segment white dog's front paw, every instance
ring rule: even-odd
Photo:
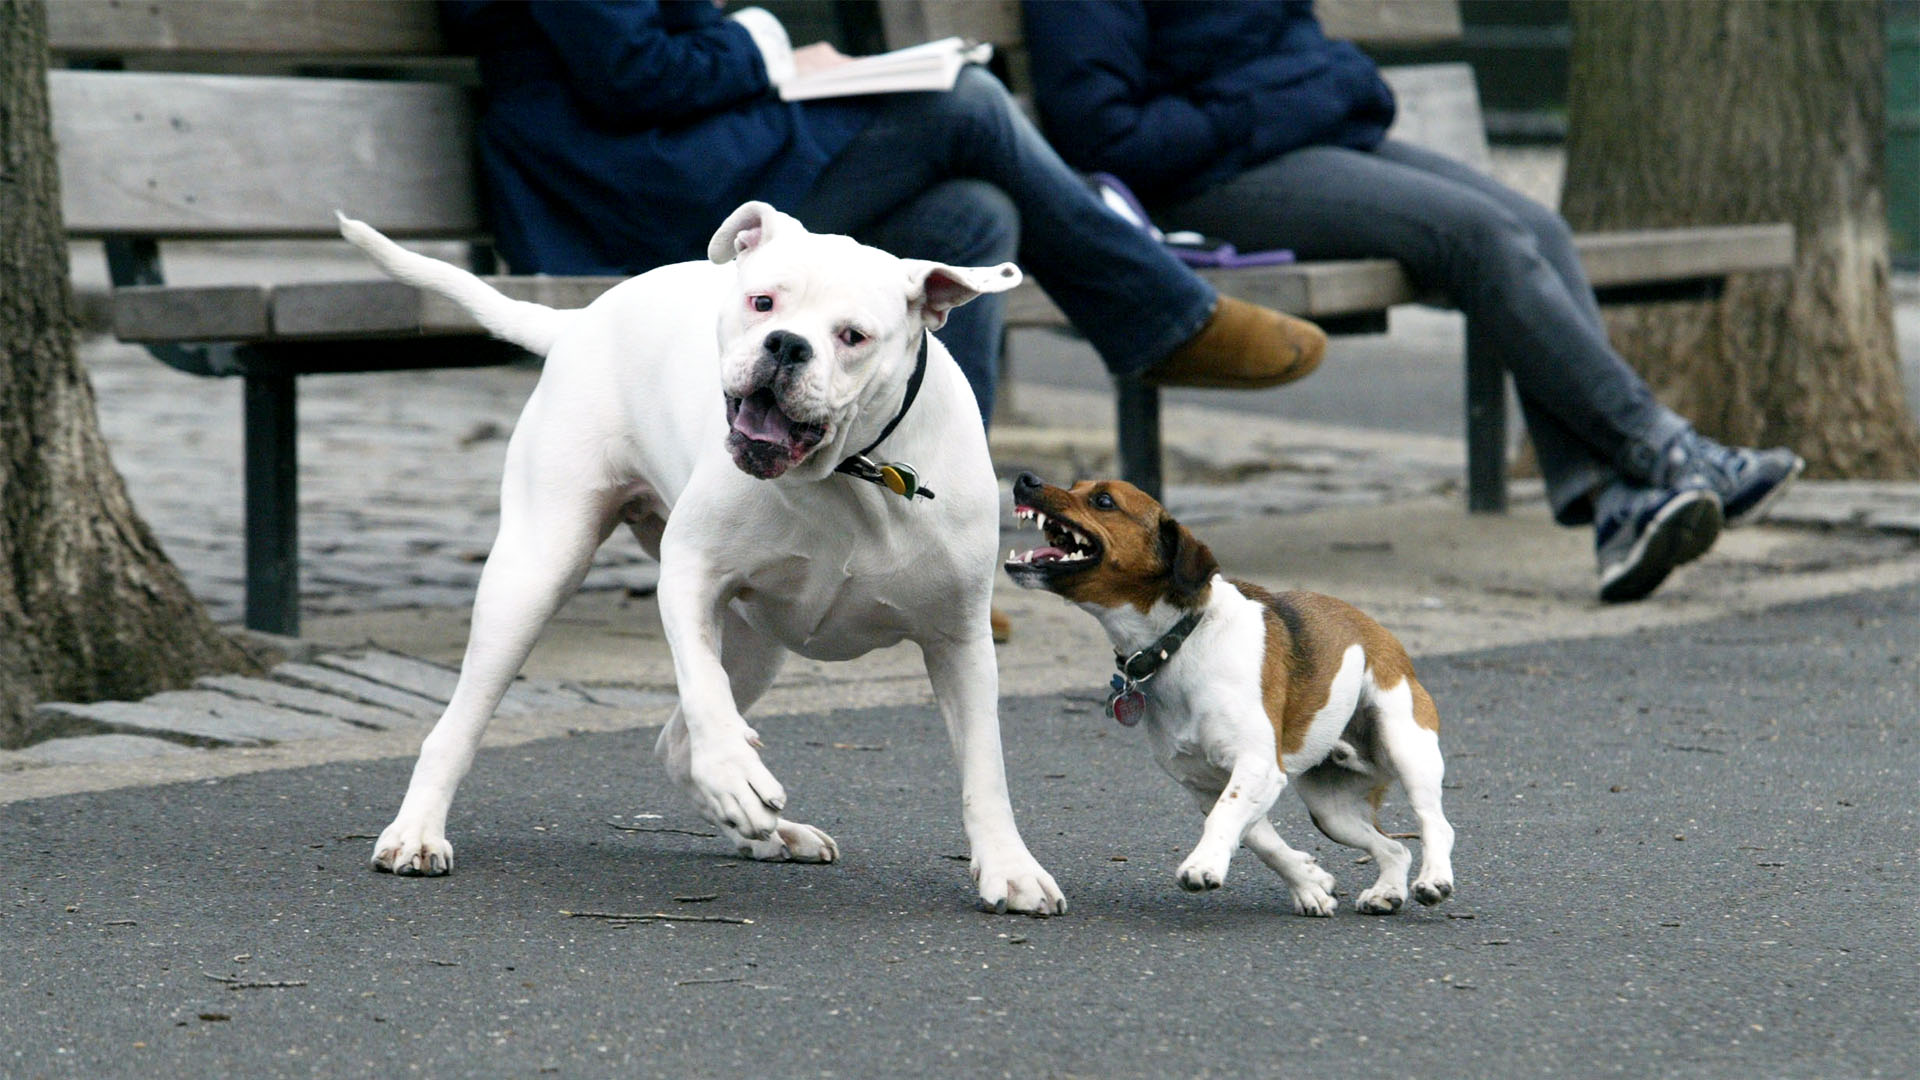
[[[453,863],[452,849],[441,830],[410,824],[403,819],[397,819],[384,830],[376,842],[371,862],[375,870],[403,876],[440,876],[450,873]]]
[[[749,733],[731,749],[724,752],[691,753],[689,772],[701,813],[714,823],[754,840],[765,840],[772,836],[780,823],[780,812],[786,804],[786,796],[781,785],[766,768],[748,740],[753,736]]]
[[[813,826],[789,821],[781,821],[771,836],[764,839],[751,839],[735,830],[722,828],[741,856],[764,861],[789,861],[807,863],[832,863],[840,860],[837,844],[831,836]]]
[[[1338,903],[1329,889],[1321,887],[1318,883],[1311,882],[1299,887],[1290,889],[1294,913],[1302,916],[1322,918],[1331,917],[1335,912]]]
[[[1023,847],[1015,852],[985,854],[975,853],[969,869],[977,886],[981,908],[997,914],[1022,913],[1037,917],[1066,914],[1067,902],[1051,875]]]
[[[1181,888],[1190,892],[1202,892],[1220,888],[1224,883],[1227,872],[1227,860],[1193,855],[1177,870],[1177,880]]]
[[[1404,884],[1392,883],[1378,883],[1361,893],[1356,899],[1355,909],[1364,914],[1384,915],[1395,913],[1404,905],[1406,894]]]
[[[1454,886],[1450,876],[1446,877],[1437,876],[1433,877],[1423,877],[1415,882],[1412,889],[1414,898],[1424,905],[1431,906],[1441,903],[1452,895]]]

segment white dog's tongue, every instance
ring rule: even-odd
[[[777,407],[771,394],[761,391],[744,398],[732,422],[733,429],[750,438],[766,442],[789,443],[793,441],[792,420]]]

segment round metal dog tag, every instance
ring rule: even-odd
[[[1146,699],[1143,691],[1136,688],[1110,694],[1107,704],[1107,710],[1110,716],[1121,725],[1131,727],[1138,724],[1145,709]]]
[[[895,494],[911,498],[919,487],[917,474],[908,466],[898,463],[887,463],[879,466],[879,474],[886,487]]]

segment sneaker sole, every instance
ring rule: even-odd
[[[1726,518],[1725,523],[1726,527],[1740,527],[1758,522],[1764,518],[1779,498],[1794,482],[1803,471],[1806,465],[1805,460],[1796,456],[1794,463],[1790,470],[1763,498],[1740,514]]]
[[[1723,524],[1720,505],[1716,497],[1705,491],[1692,491],[1678,496],[1661,509],[1623,561],[1601,578],[1600,599],[1608,603],[1630,602],[1641,599],[1653,592],[1675,568],[1702,556],[1717,539]]]

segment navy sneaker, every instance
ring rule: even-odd
[[[1705,488],[1719,496],[1725,525],[1735,527],[1761,520],[1776,498],[1784,492],[1805,467],[1805,461],[1788,448],[1758,450],[1724,446],[1689,428],[1671,440],[1649,479],[1653,488]]]
[[[1675,568],[1703,555],[1716,541],[1724,521],[1719,496],[1702,486],[1677,489],[1644,488],[1615,485],[1597,499],[1596,544],[1602,602],[1614,603],[1640,600],[1655,590]]]

